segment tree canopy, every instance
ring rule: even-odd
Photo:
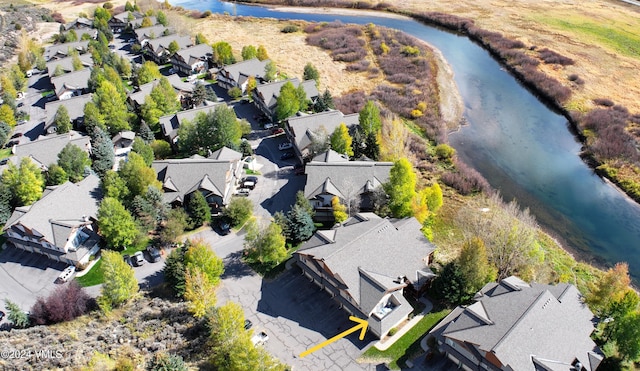
[[[93,159],[92,168],[101,178],[108,170],[112,169],[115,161],[115,157],[113,149],[113,143],[110,137],[99,126],[95,126],[91,132],[92,155]]]
[[[262,61],[269,59],[269,57],[266,49],[263,45],[259,45],[257,49],[257,55],[256,55],[259,60]]]
[[[305,65],[303,72],[303,80],[315,80],[317,86],[318,84],[319,86],[320,75],[318,70],[310,62]]]
[[[151,61],[147,61],[135,72],[135,79],[138,86],[145,84],[154,80],[158,78],[162,77],[158,65]]]
[[[211,218],[211,211],[209,206],[205,198],[201,192],[197,191],[191,194],[187,207],[194,227],[198,227],[210,222]]]
[[[341,123],[334,131],[330,137],[331,148],[338,153],[347,155],[348,157],[352,157],[354,154],[352,146],[352,138],[349,133],[348,129],[344,123]]]
[[[44,178],[39,167],[28,157],[23,157],[18,167],[11,162],[8,163],[8,167],[2,174],[2,183],[4,183],[13,196],[12,204],[16,206],[30,205],[36,201],[41,197],[44,186]]]
[[[67,133],[71,130],[71,121],[66,106],[60,105],[57,110],[54,117],[53,123],[56,127],[56,131],[58,134]]]
[[[276,223],[272,222],[265,228],[260,228],[253,219],[247,226],[247,233],[245,237],[245,249],[247,253],[247,260],[249,261],[271,266],[275,266],[284,260],[288,254],[285,246],[285,238],[282,234],[282,228]]]
[[[393,216],[399,218],[405,217],[413,215],[412,203],[416,195],[416,175],[410,162],[406,158],[402,158],[395,162],[390,171],[389,182],[384,186],[385,190],[389,196],[389,207]]]
[[[107,250],[102,250],[102,261],[101,268],[103,272],[104,280],[101,290],[101,294],[97,301],[104,312],[108,312],[113,308],[121,305],[132,299],[139,289],[137,279],[135,278],[133,269],[125,262],[120,254],[116,252]]]
[[[369,100],[362,109],[359,114],[359,125],[363,133],[367,135],[370,133],[374,133],[376,134],[380,132],[382,126],[380,114],[379,110],[377,106],[373,101]]]
[[[241,124],[238,120],[233,109],[224,105],[216,107],[214,111],[207,113],[202,113],[198,114],[193,122],[186,122],[182,124],[178,130],[179,139],[178,146],[180,151],[186,154],[192,154],[197,153],[204,156],[208,155],[209,151],[213,152],[225,146],[234,149],[238,149],[242,133],[242,128]]]
[[[249,60],[257,57],[257,50],[255,46],[251,45],[247,45],[242,48],[241,55],[244,61],[245,60]]]
[[[129,193],[129,197],[133,198],[137,195],[141,195],[147,191],[147,187],[150,185],[160,189],[161,185],[157,179],[155,171],[146,164],[142,156],[134,152],[130,152],[128,156],[128,161],[121,166],[118,172],[119,175],[125,183]]]
[[[93,97],[93,101],[101,117],[109,119],[104,121],[107,129],[112,136],[121,131],[130,130],[129,118],[129,114],[124,100],[114,85],[109,81],[104,79],[100,84],[96,92]]]
[[[98,224],[100,233],[105,240],[108,246],[117,249],[125,248],[131,245],[134,241],[138,233],[136,225],[132,216],[117,199],[110,197],[105,197],[101,203],[98,212]]]
[[[62,167],[72,182],[76,183],[84,179],[85,173],[85,168],[90,166],[91,162],[86,152],[74,144],[68,143],[58,155],[58,165]]]
[[[223,41],[219,41],[212,45],[213,51],[213,58],[214,62],[220,65],[227,65],[236,63],[236,59],[235,59],[231,45],[227,42]]]

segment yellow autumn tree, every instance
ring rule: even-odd
[[[333,196],[331,204],[332,204],[333,212],[336,224],[337,223],[341,223],[347,219],[348,215],[346,211],[346,206],[342,204],[337,196]]]
[[[200,318],[204,317],[208,309],[214,307],[217,300],[215,292],[215,286],[205,273],[200,269],[194,266],[190,266],[185,273],[185,290],[184,297],[187,302],[187,308],[196,318]]]

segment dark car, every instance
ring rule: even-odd
[[[258,183],[258,178],[255,176],[246,176],[248,177],[244,178],[245,181],[249,181],[252,182],[256,184]]]
[[[246,319],[244,323],[244,328],[245,330],[249,330],[252,326],[252,322],[250,320]]]
[[[294,157],[294,156],[293,152],[284,152],[280,157],[281,160],[284,160],[289,159]]]
[[[19,132],[14,134],[11,136],[11,140],[12,139],[18,138],[23,136],[23,133]]]
[[[129,266],[133,267],[133,263],[130,256],[128,254],[124,254],[126,255],[123,255],[123,259]]]
[[[5,148],[10,148],[14,146],[15,145],[19,144],[19,141],[15,140],[11,141],[10,141],[5,144]]]
[[[147,246],[146,250],[150,257],[150,261],[154,263],[159,261],[161,259],[161,255],[159,251],[156,247],[152,246]]]
[[[0,311],[0,321],[2,321],[3,317],[4,319],[5,313],[3,311]],[[246,327],[246,322],[245,324],[245,329]]]
[[[295,164],[293,168],[294,170],[294,174],[297,175],[303,175],[305,172],[304,165],[300,164]]]
[[[230,223],[225,219],[223,218],[218,221],[218,226],[222,235],[228,235],[230,232]]]
[[[284,129],[280,128],[273,128],[271,132],[272,132],[272,135],[279,135],[284,133]]]

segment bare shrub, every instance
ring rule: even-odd
[[[60,13],[56,11],[51,14],[52,19],[56,22],[62,24],[66,23],[64,18],[61,13]]]
[[[203,14],[203,12],[196,10],[192,10],[189,16],[194,19],[198,19],[202,18]]]
[[[612,107],[614,106],[614,102],[612,100],[605,98],[595,98],[597,99],[593,99],[593,103],[600,106],[608,107]]]
[[[39,297],[31,309],[31,317],[35,324],[50,324],[68,321],[84,314],[93,306],[92,299],[77,282],[71,281],[69,284],[56,288],[52,294],[45,299]]]
[[[335,108],[341,111],[345,114],[350,114],[359,112],[364,106],[366,102],[367,97],[363,91],[354,91],[346,94],[340,97],[334,99]]]
[[[361,60],[357,62],[347,65],[346,69],[347,71],[356,72],[367,71],[371,63],[367,60]]]
[[[564,56],[554,51],[545,48],[538,51],[540,58],[547,64],[556,64],[565,66],[568,65],[572,65],[575,63],[573,59]]]
[[[454,158],[455,170],[447,172],[442,175],[441,180],[447,185],[457,190],[460,194],[465,195],[480,192],[489,192],[490,186],[484,177],[474,169],[462,162]]]
[[[306,40],[308,44],[320,47],[326,50],[330,50],[333,59],[337,61],[352,62],[365,58],[367,53],[364,47],[366,43],[363,38],[363,33],[360,26],[345,26],[337,21],[333,23],[317,25],[313,27],[308,26],[304,29],[309,35]]]

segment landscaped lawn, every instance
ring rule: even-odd
[[[385,351],[381,351],[374,347],[369,348],[363,355],[365,358],[376,359],[391,359],[392,361],[388,366],[393,369],[400,369],[399,364],[404,365],[404,362],[420,352],[420,341],[424,335],[452,310],[445,309],[437,312],[431,312],[424,316],[415,326],[399,339]]]
[[[103,274],[101,267],[102,260],[99,260],[91,269],[88,273],[80,277],[76,278],[77,282],[83,287],[94,286],[102,283],[104,279]]]
[[[12,153],[11,148],[3,148],[5,149],[0,149],[0,159],[3,159],[8,157],[11,156]]]

